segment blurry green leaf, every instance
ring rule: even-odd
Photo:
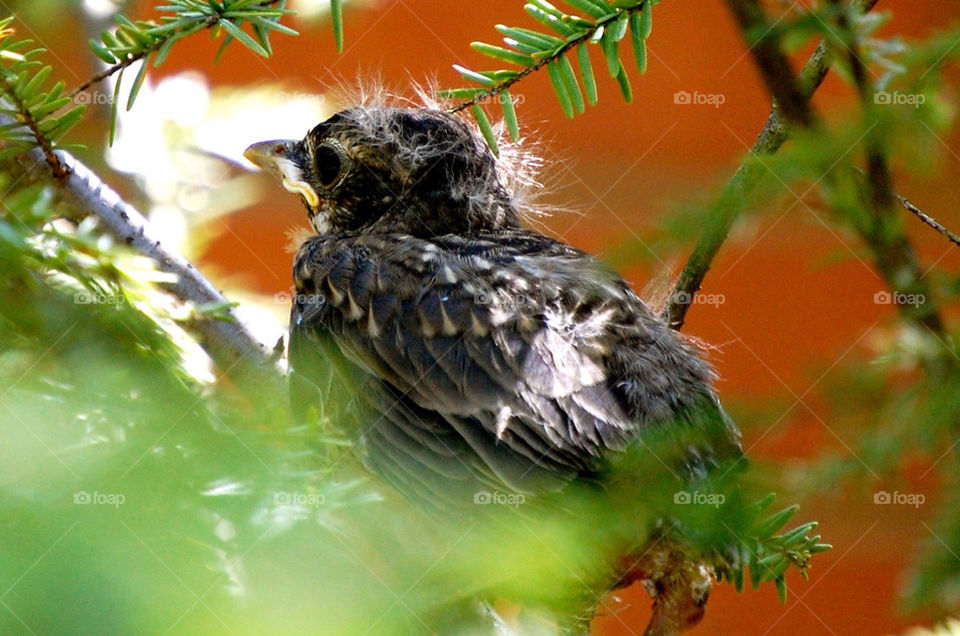
[[[464,78],[482,85],[486,87],[496,87],[496,81],[482,74],[454,63],[453,68],[464,77]]]
[[[111,65],[117,62],[116,58],[96,40],[92,38],[88,40],[89,45],[93,51],[101,60],[110,65]]]
[[[563,0],[568,4],[585,13],[595,18],[604,18],[612,12],[598,2],[594,2],[590,0]]]
[[[566,91],[570,97],[575,110],[579,113],[584,113],[585,107],[583,97],[573,67],[566,56],[562,56],[557,62],[560,67],[561,77],[567,90]]]
[[[562,73],[557,62],[553,62],[548,65],[548,73],[553,87],[561,107],[566,117],[571,118],[574,116],[573,108],[570,96],[568,95],[566,86],[562,78]]]
[[[564,36],[568,36],[576,32],[576,29],[568,25],[556,17],[551,15],[536,5],[531,3],[524,4],[524,10],[536,20],[542,24],[554,30]]]
[[[628,29],[628,21],[631,14],[624,12],[619,15],[619,17],[608,27],[609,33],[609,37],[618,42],[624,38]]]
[[[486,90],[482,88],[454,88],[452,89],[442,89],[437,91],[438,97],[445,99],[458,99],[469,100]]]
[[[141,66],[136,77],[133,85],[130,91],[126,107],[127,111],[131,109],[141,88],[143,82],[146,76],[150,63],[150,55],[148,55],[141,61]]]
[[[533,64],[533,59],[528,55],[481,42],[471,42],[470,47],[484,55],[522,66],[529,66]]]
[[[515,142],[519,140],[520,136],[517,119],[512,98],[508,90],[504,89],[499,96],[504,115],[504,120],[511,139]]]
[[[232,35],[227,34],[224,37],[214,57],[213,63],[218,64],[222,56],[227,48],[234,40]]]
[[[499,155],[499,151],[495,133],[484,111],[478,104],[473,104],[472,111],[476,121],[487,143],[494,155]]]
[[[634,13],[631,16],[631,29],[632,41],[636,66],[641,74],[646,73],[647,67],[647,55],[645,39],[642,34],[643,28],[638,14]],[[649,3],[644,5],[649,6]]]
[[[218,24],[231,35],[247,47],[263,57],[269,57],[269,53],[254,39],[239,27],[229,20],[220,20]]]
[[[624,67],[621,62],[619,69],[619,71],[616,77],[624,100],[628,103],[632,102],[633,96],[629,78]]]
[[[653,3],[648,0],[643,5],[639,27],[640,36],[644,41],[649,38],[652,32],[653,25],[652,8]]]
[[[120,99],[120,90],[124,69],[120,69],[116,77],[114,89],[111,102],[110,125],[108,140],[108,145],[112,146],[115,140],[116,131],[118,120],[118,106]]]
[[[164,42],[159,48],[153,62],[154,67],[160,66],[165,60],[172,48],[173,44],[179,40],[179,36],[176,35],[172,35],[164,41]],[[221,45],[221,50],[224,46],[226,45]]]
[[[598,100],[598,96],[596,83],[589,55],[589,51],[585,43],[580,43],[577,48],[578,60],[587,101],[591,106],[596,105]]]
[[[331,18],[337,51],[342,53],[344,41],[343,26],[342,0],[330,0],[330,6]]]
[[[611,35],[611,31],[607,30],[602,37],[601,44],[603,52],[607,62],[608,71],[611,77],[617,78],[622,66],[619,57],[617,40]]]

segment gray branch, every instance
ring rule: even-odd
[[[230,301],[184,257],[162,245],[153,233],[145,217],[137,208],[126,202],[95,173],[69,153],[59,150],[48,153],[41,147],[34,147],[20,156],[20,160],[32,179],[52,178],[62,199],[77,210],[83,217],[92,216],[98,219],[100,227],[118,242],[155,261],[160,270],[174,275],[176,280],[162,286],[179,299],[200,306],[223,306],[224,310],[216,315],[196,315],[186,325],[224,374],[236,380],[267,383],[279,388],[282,377],[282,369],[267,343],[261,342],[246,324],[238,308],[230,305]],[[0,124],[15,123],[14,119],[8,115],[0,115]]]
[[[179,299],[199,305],[227,305],[229,300],[184,257],[163,246],[152,233],[148,223],[140,211],[125,201],[85,165],[66,152],[57,151],[56,155],[67,171],[67,177],[56,181],[64,199],[84,213],[97,217],[100,227],[115,239],[137,252],[154,260],[162,271],[175,275],[177,280],[164,286]],[[200,339],[200,343],[226,373],[251,366],[259,366],[266,371],[274,365],[269,347],[258,339],[245,324],[236,307],[230,307],[226,309],[226,319],[201,317],[191,320],[190,327]]]

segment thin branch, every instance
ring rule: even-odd
[[[175,275],[177,280],[165,286],[179,299],[199,305],[229,305],[228,299],[185,258],[163,246],[152,233],[147,221],[139,210],[123,200],[93,172],[89,168],[66,152],[56,151],[59,158],[70,170],[69,176],[56,182],[68,201],[81,211],[98,218],[100,227],[117,240],[139,253],[154,260],[161,270]],[[234,307],[229,307],[226,320],[202,317],[191,321],[190,327],[200,336],[202,344],[222,369],[237,368],[244,359],[262,368],[266,376],[271,368],[269,349],[254,336]]]
[[[898,201],[904,208],[918,217],[921,221],[934,229],[956,245],[960,246],[960,236],[952,232],[938,222],[933,218],[925,213],[905,198],[897,194]]]
[[[764,169],[754,158],[775,153],[787,139],[788,131],[778,103],[774,103],[767,121],[745,160],[728,183],[720,200],[707,215],[707,226],[693,250],[676,283],[663,316],[673,329],[681,329],[694,296],[700,290],[705,277],[743,207],[746,195],[755,187]],[[830,69],[826,40],[822,39],[801,70],[796,81],[796,87],[801,97],[808,102],[824,80]],[[853,8],[862,13],[871,11],[880,0],[853,0]]]
[[[144,50],[134,54],[127,55],[124,59],[96,74],[72,90],[68,95],[71,99],[92,86],[110,77],[116,73],[124,69],[145,58],[161,47],[170,38],[163,38]],[[207,19],[205,28],[209,28],[217,22],[215,18],[211,24],[210,18]]]

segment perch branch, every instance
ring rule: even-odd
[[[57,151],[57,156],[69,172],[68,176],[57,180],[57,185],[67,201],[86,214],[97,217],[102,228],[113,237],[137,252],[154,260],[161,270],[176,275],[176,280],[165,287],[178,298],[199,305],[229,305],[229,300],[184,257],[166,248],[155,238],[147,221],[139,210],[123,200],[89,168],[66,152]],[[246,366],[258,367],[268,374],[273,366],[269,348],[257,339],[243,321],[235,307],[229,306],[226,320],[213,317],[195,317],[188,325],[199,337],[202,345],[222,369],[242,369]]]

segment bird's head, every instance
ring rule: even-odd
[[[251,145],[244,154],[250,161],[279,178],[287,190],[300,194],[314,228],[319,234],[384,232],[407,233],[421,238],[450,233],[463,234],[518,226],[516,208],[498,176],[496,160],[479,135],[465,123],[443,111],[429,109],[357,106],[337,113],[308,132],[302,140],[267,141]]]

